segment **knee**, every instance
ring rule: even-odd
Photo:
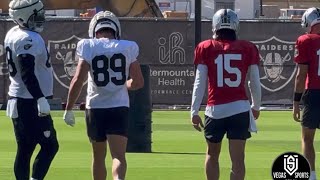
[[[42,145],[41,148],[42,148],[47,152],[48,156],[53,156],[51,157],[55,156],[56,152],[57,153],[59,149],[59,144],[57,140],[52,140],[54,141],[51,141]]]
[[[126,159],[125,155],[117,155],[119,156],[114,156],[113,159],[115,159],[119,161],[121,163],[126,163]]]
[[[54,154],[58,152],[59,148],[59,144],[57,140],[53,140],[55,141],[52,141],[51,145],[52,151]]]
[[[115,153],[117,154],[112,154],[112,159],[118,161],[123,164],[127,163],[126,162],[126,158],[125,153]]]
[[[207,153],[207,159],[211,160],[212,161],[218,161],[219,159],[219,157],[220,151],[216,150],[217,149],[208,148]]]
[[[214,162],[218,163],[216,162],[219,162],[219,157],[215,155],[207,154],[206,157],[206,161]]]
[[[232,162],[232,171],[236,174],[243,173],[245,169],[245,165],[244,161],[239,161],[235,162]]]

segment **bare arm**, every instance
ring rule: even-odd
[[[298,122],[300,122],[300,111],[299,104],[303,93],[305,88],[305,83],[308,70],[308,65],[304,64],[298,64],[298,70],[295,81],[294,93],[293,108],[293,119]]]
[[[68,97],[67,101],[66,110],[72,110],[72,109],[80,94],[83,86],[83,84],[87,78],[88,71],[90,70],[90,66],[87,62],[82,59],[80,59],[77,68],[76,73],[72,80],[70,84],[69,92],[68,93]]]
[[[143,87],[144,85],[144,78],[143,78],[139,62],[137,60],[130,65],[129,72],[130,79],[128,81],[127,79],[126,85],[129,91],[130,90],[137,90]]]

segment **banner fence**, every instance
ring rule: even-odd
[[[183,105],[188,105],[191,101],[193,82],[195,74],[193,64],[194,42],[194,21],[139,19],[121,19],[122,35],[122,39],[126,39],[136,41],[140,48],[140,52],[138,59],[141,64],[150,65],[150,80],[152,100],[152,104]],[[294,47],[295,41],[303,32],[298,22],[266,21],[241,21],[239,35],[240,39],[248,40],[256,44],[260,53],[260,77],[262,88],[262,104],[291,104],[294,84],[294,76],[296,72],[296,67],[293,61],[294,55]],[[47,44],[51,59],[54,71],[54,98],[61,98],[62,103],[66,101],[69,84],[75,72],[75,68],[77,64],[75,53],[77,42],[83,38],[88,38],[88,31],[89,20],[77,19],[49,19],[45,26],[45,30],[42,34],[44,39]],[[6,32],[16,24],[2,18],[0,21],[0,103],[5,103],[7,100],[7,94],[9,82],[8,69],[5,59],[5,53],[3,44]],[[211,21],[203,21],[202,26],[202,40],[212,38]],[[85,101],[85,86],[78,101],[78,103]]]

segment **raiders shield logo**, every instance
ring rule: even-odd
[[[76,53],[77,43],[82,39],[74,35],[73,36],[69,38],[64,40],[56,41],[49,40],[48,43],[48,49],[50,53],[51,57],[51,62],[53,66],[54,74],[55,79],[64,87],[68,89],[69,87],[70,82],[74,75],[76,71],[76,69],[78,62],[78,58],[76,57]]]
[[[265,89],[269,91],[274,92],[281,90],[283,88],[291,81],[295,74],[296,70],[296,66],[293,60],[294,60],[295,42],[290,42],[281,40],[274,36],[269,39],[262,41],[252,41],[258,49],[260,54],[260,76],[261,86]]]
[[[44,131],[43,133],[46,138],[49,138],[51,134],[51,132],[49,131]]]

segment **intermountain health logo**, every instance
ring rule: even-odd
[[[170,34],[168,39],[164,37],[162,37],[158,39],[159,49],[159,62],[162,64],[174,64],[178,63],[181,64],[185,64],[186,59],[185,58],[185,51],[181,46],[181,45],[183,42],[183,35],[179,32],[174,32]]]
[[[269,39],[262,41],[251,41],[255,44],[259,51],[261,65],[260,72],[260,76],[261,86],[265,89],[269,91],[274,92],[281,90],[283,88],[291,81],[295,74],[297,68],[294,62],[295,42],[283,41],[274,36]]]
[[[51,62],[53,66],[54,72],[54,76],[55,78],[63,87],[68,88],[71,80],[75,74],[77,65],[78,63],[78,58],[76,57],[76,53],[77,43],[82,39],[74,35],[70,37],[70,38],[62,40],[56,41],[49,40],[48,43],[48,49],[50,53],[51,57]],[[63,67],[60,66],[63,65]]]

